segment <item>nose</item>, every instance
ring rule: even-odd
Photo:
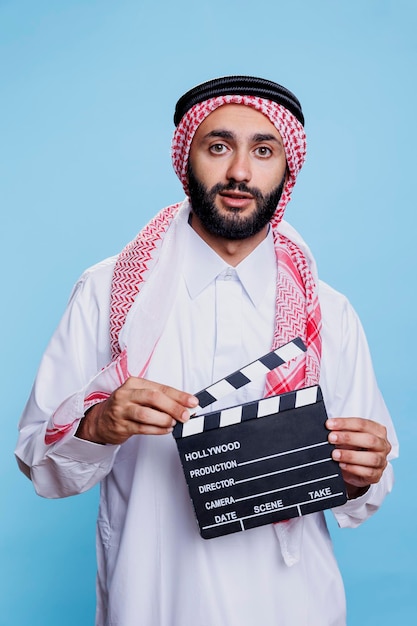
[[[231,157],[228,167],[226,175],[228,180],[234,180],[237,182],[249,182],[251,178],[251,174],[250,159],[249,155],[243,151],[236,151]]]

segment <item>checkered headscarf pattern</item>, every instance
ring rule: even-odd
[[[188,186],[187,177],[189,153],[193,138],[197,129],[207,116],[219,107],[228,104],[240,104],[251,107],[265,115],[279,132],[283,140],[289,174],[275,216],[276,221],[281,220],[291,195],[298,174],[304,162],[306,153],[306,136],[303,126],[288,109],[278,103],[255,96],[241,95],[231,95],[227,96],[217,96],[195,105],[183,116],[174,133],[172,144],[172,160],[174,169],[182,184],[185,192],[188,196]]]

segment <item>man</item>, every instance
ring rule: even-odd
[[[336,445],[332,458],[339,461],[349,500],[333,511],[340,526],[355,527],[377,510],[392,486],[392,470],[386,459],[395,455],[397,444],[392,424],[376,384],[361,324],[345,298],[317,279],[313,256],[297,232],[281,219],[305,155],[304,117],[298,99],[282,86],[256,77],[231,77],[212,80],[190,90],[176,103],[173,163],[188,199],[159,213],[121,254],[87,270],[76,285],[62,321],[47,348],[31,396],[21,420],[17,456],[21,469],[31,478],[38,493],[46,497],[62,497],[82,492],[101,481],[101,497],[97,528],[98,572],[97,625],[150,626],[334,625],[345,624],[345,594],[322,512],[205,541],[198,532],[172,432],[175,423],[187,421],[197,405],[194,393],[299,335],[307,347],[305,357],[286,364],[223,401],[225,406],[320,383],[328,412],[329,441]]]

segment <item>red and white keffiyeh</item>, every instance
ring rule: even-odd
[[[283,140],[289,174],[272,223],[278,270],[277,275],[276,310],[273,350],[297,336],[302,338],[307,348],[305,357],[271,372],[267,377],[266,395],[276,394],[319,383],[321,348],[321,316],[316,285],[304,254],[298,245],[279,232],[278,228],[306,154],[306,139],[303,126],[285,107],[272,101],[253,96],[230,95],[216,97],[193,106],[184,116],[175,130],[172,145],[173,166],[188,195],[187,176],[189,151],[195,132],[204,119],[217,108],[226,104],[239,104],[251,107],[267,116],[280,133]],[[180,206],[172,205],[159,213],[119,255],[114,272],[111,297],[111,318],[110,323],[112,354],[115,360],[120,352],[119,334],[127,314],[143,284],[151,262],[155,262],[160,244]],[[134,372],[136,376],[144,372]]]

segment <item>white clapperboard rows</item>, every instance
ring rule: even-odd
[[[298,337],[247,365],[195,394],[199,401],[199,408],[203,409],[231,393],[258,379],[283,364],[299,356],[307,350],[301,338]],[[253,406],[249,407],[241,405],[220,411],[215,414],[193,416],[185,424],[177,423],[173,431],[173,436],[177,439],[193,435],[217,428],[234,424],[284,410],[284,407],[279,408],[280,396],[260,400],[254,412]],[[285,409],[314,403],[317,399],[317,387],[311,387],[286,394]],[[193,408],[193,412],[198,410]]]

